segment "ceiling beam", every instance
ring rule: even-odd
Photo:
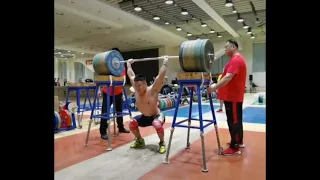
[[[225,20],[209,5],[203,0],[191,0],[205,12],[214,20],[223,28],[234,37],[236,38],[240,38],[240,36]]]

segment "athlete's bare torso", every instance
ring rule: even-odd
[[[136,105],[137,107],[140,112],[145,116],[153,116],[160,113],[160,111],[157,104],[158,102],[158,93],[152,91],[151,87],[147,87],[146,94],[145,92],[144,96],[138,96],[140,95],[136,92],[135,91]]]

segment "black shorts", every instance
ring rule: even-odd
[[[152,116],[145,116],[141,114],[142,115],[138,115],[133,118],[134,119],[137,121],[139,126],[142,127],[152,126],[152,122],[156,119],[161,121],[163,125],[165,122],[165,117],[163,113],[159,113],[159,114]]]

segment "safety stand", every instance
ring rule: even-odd
[[[76,103],[78,108],[77,110],[77,114],[78,128],[81,129],[82,127],[82,120],[84,111],[88,111],[92,109],[91,98],[89,92],[91,90],[95,90],[96,86],[94,84],[76,83],[68,83],[68,88],[66,100],[66,104],[67,104],[69,99],[70,93],[72,91],[76,91]],[[83,107],[82,105],[81,107],[81,91],[82,91],[85,90],[86,94]],[[88,99],[89,103],[89,107],[86,107],[86,103]]]
[[[205,144],[204,141],[204,128],[208,127],[209,125],[214,124],[214,128],[215,128],[218,146],[218,154],[222,154],[223,150],[221,146],[219,137],[214,108],[211,98],[211,94],[209,94],[210,104],[213,120],[203,120],[202,113],[202,105],[201,103],[202,99],[198,98],[198,103],[199,119],[195,119],[191,117],[192,113],[193,95],[193,91],[190,91],[190,100],[189,115],[188,119],[177,122],[176,121],[177,116],[182,93],[183,87],[187,85],[195,85],[197,88],[197,95],[201,98],[201,86],[205,85],[208,86],[210,82],[210,76],[202,73],[178,73],[178,81],[180,85],[178,96],[178,101],[176,104],[173,121],[166,155],[164,162],[165,164],[169,164],[169,156],[171,145],[171,143],[175,127],[188,128],[186,149],[190,149],[190,144],[189,140],[190,134],[190,130],[191,128],[200,130],[200,135],[202,146],[202,172],[208,172],[206,164]],[[191,120],[199,121],[199,127],[195,126],[191,126]],[[188,125],[183,125],[181,124],[188,121]],[[209,122],[204,125],[203,122]]]
[[[67,131],[72,130],[76,128],[76,124],[75,115],[74,113],[70,112],[71,113],[72,121],[72,125],[69,127],[56,129],[55,128],[54,133],[57,133],[63,131]]]
[[[123,90],[123,94],[124,94],[127,105],[128,107],[129,105],[127,99],[128,99],[125,87],[126,79],[126,77],[117,77],[109,75],[105,75],[103,76],[95,76],[95,82],[96,86],[95,90],[93,106],[91,110],[91,112],[89,124],[86,138],[85,143],[85,147],[87,147],[90,133],[91,125],[93,121],[93,118],[104,118],[107,120],[108,126],[107,132],[108,136],[108,146],[107,151],[111,151],[112,150],[111,143],[111,138],[110,133],[111,135],[110,126],[110,120],[112,119],[114,123],[114,136],[117,136],[118,134],[116,131],[116,118],[119,117],[123,116],[128,115],[132,117],[131,111],[132,110],[128,109],[128,112],[116,112],[115,95],[113,94],[113,108],[112,117],[110,112],[110,108],[107,108],[107,112],[102,114],[103,113],[94,115],[94,111],[96,107],[96,103],[97,99],[99,99],[98,93],[101,86],[106,86],[107,88],[107,94],[110,94],[110,88],[113,88],[113,92],[114,92],[114,88],[117,86],[122,86]],[[107,96],[107,102],[103,102],[107,103],[107,107],[110,107],[110,96]]]

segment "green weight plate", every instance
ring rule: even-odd
[[[163,109],[165,105],[163,99],[160,99],[160,109]]]

